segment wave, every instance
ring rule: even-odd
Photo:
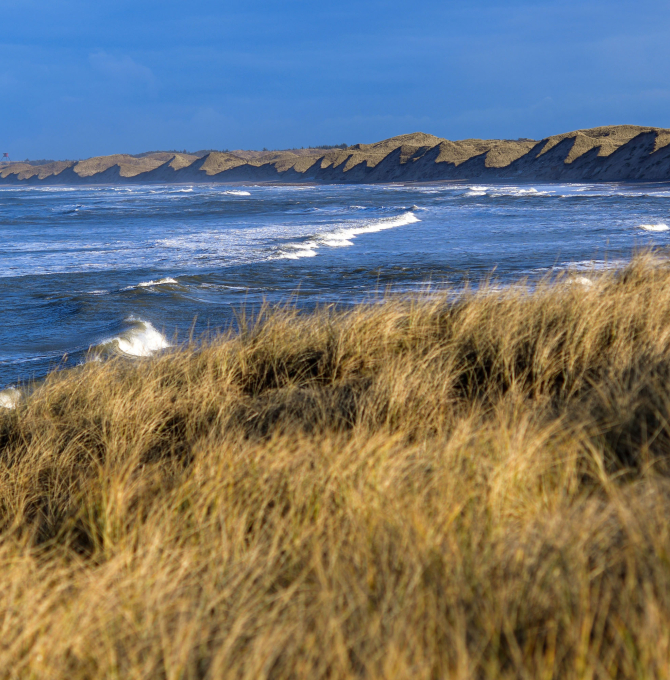
[[[81,209],[85,207],[83,204],[75,204],[73,205],[69,205],[58,207],[51,208],[51,212],[62,214],[72,214],[76,213]]]
[[[574,284],[581,285],[587,288],[594,286],[594,282],[590,279],[586,277],[582,276],[575,276],[567,281],[568,284]]]
[[[637,198],[649,198],[653,199],[660,198],[665,199],[670,198],[670,193],[667,189],[647,190],[622,190],[619,186],[595,185],[582,185],[567,184],[559,186],[571,192],[559,195],[563,198],[610,198],[614,197]]]
[[[15,409],[21,397],[21,393],[15,387],[10,387],[0,391],[0,408],[9,409]]]
[[[161,197],[169,197],[170,195],[184,193],[190,193],[194,192],[194,187],[175,188],[168,186],[160,186],[153,189],[148,189],[148,195],[155,195]]]
[[[516,186],[495,186],[497,187],[473,185],[463,194],[467,197],[474,197],[489,196],[493,198],[504,197],[527,197],[550,196],[556,192],[551,191],[539,190],[533,187],[528,188],[524,188]]]
[[[277,259],[298,259],[306,257],[312,257],[316,256],[316,249],[318,249],[318,244],[315,242],[306,242],[302,244],[292,244],[286,247],[292,248],[292,251],[282,253]]]
[[[122,334],[104,341],[98,345],[96,349],[112,353],[117,352],[124,355],[136,357],[146,357],[158,351],[169,348],[171,346],[163,334],[158,331],[151,323],[131,316],[128,320],[134,325]]]
[[[518,187],[505,187],[503,188],[498,188],[490,194],[493,197],[508,196],[517,197],[540,196],[549,196],[553,194],[553,191],[547,191],[539,190],[533,187],[526,189]]]
[[[317,250],[322,247],[345,247],[353,245],[352,241],[358,235],[377,232],[418,222],[421,221],[410,211],[396,217],[384,218],[372,222],[362,223],[352,223],[352,226],[342,226],[330,232],[320,233],[302,242],[290,243],[283,247],[277,259],[297,259],[305,257],[313,257],[317,254]]]
[[[241,190],[229,190],[222,192],[224,195],[245,196],[250,196],[251,194],[250,192]]]
[[[615,259],[590,259],[575,261],[568,261],[561,264],[548,267],[536,267],[527,271],[534,273],[559,272],[565,271],[571,273],[577,276],[576,272],[598,272],[622,269],[630,263],[630,259],[619,258]]]
[[[455,191],[462,192],[463,188],[463,185],[459,183],[440,183],[438,184],[421,185],[409,186],[405,185],[398,187],[387,187],[386,190],[409,192],[415,192],[423,194],[438,194]]]
[[[78,187],[63,187],[59,186],[57,187],[23,187],[26,189],[36,191],[49,193],[58,192],[71,192],[80,190]]]
[[[664,232],[670,229],[667,224],[663,223],[657,223],[655,224],[647,224],[639,225],[639,228],[651,232]]]
[[[133,290],[139,288],[152,287],[161,285],[178,284],[178,281],[170,277],[166,277],[158,280],[153,280],[141,282],[137,284],[125,287],[121,290]]]

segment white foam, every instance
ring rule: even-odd
[[[28,189],[43,192],[70,192],[79,190],[78,188],[68,187],[25,187]]]
[[[491,193],[492,198],[493,197],[511,196],[515,197],[538,196],[548,196],[553,194],[553,191],[541,191],[532,187],[527,189],[518,187],[501,187],[496,189],[496,191]]]
[[[523,197],[530,196],[534,197],[551,195],[555,193],[554,191],[540,190],[534,187],[526,188],[515,186],[497,186],[495,187],[474,185],[469,187],[467,192],[464,195],[468,197],[478,197],[488,195],[492,197],[503,197],[507,196],[516,197]]]
[[[125,287],[121,290],[130,290],[138,288],[150,287],[169,284],[176,284],[178,283],[174,278],[166,277],[158,280],[152,280],[139,283],[135,285]]]
[[[476,185],[468,187],[468,190],[465,195],[472,197],[485,196],[490,189],[490,187],[484,186],[480,186]]]
[[[298,259],[302,257],[314,257],[320,247],[345,247],[353,245],[353,239],[360,234],[373,233],[418,222],[421,221],[410,211],[396,217],[385,218],[370,222],[355,222],[348,226],[341,226],[330,232],[321,233],[317,234],[308,241],[287,244],[277,259]]]
[[[142,357],[149,356],[155,352],[170,347],[170,344],[165,337],[150,322],[139,319],[131,318],[134,324],[132,328],[118,336],[105,341],[101,343],[100,347],[113,347],[121,353],[129,356]]]
[[[10,387],[0,392],[0,408],[9,409],[15,409],[21,397],[21,393],[15,387]]]
[[[581,285],[588,288],[593,286],[594,282],[590,279],[586,277],[582,276],[575,276],[568,281],[569,284],[576,284]]]
[[[245,196],[249,196],[252,194],[251,193],[247,191],[237,190],[230,190],[222,192],[224,195]]]
[[[663,223],[658,223],[654,224],[647,224],[639,225],[639,228],[646,231],[655,232],[664,232],[670,229],[667,224]]]
[[[307,243],[296,244],[292,244],[288,246],[291,250],[282,254],[279,259],[298,259],[306,257],[313,257],[317,255],[316,249],[319,246],[313,242],[305,242]]]
[[[552,271],[583,272],[593,272],[610,271],[625,268],[630,262],[629,260],[620,258],[621,259],[602,260],[590,259],[592,260],[571,261],[550,267],[541,267],[530,270],[534,273],[539,273]]]

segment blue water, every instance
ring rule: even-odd
[[[0,292],[4,317],[0,333],[0,387],[41,377],[57,366],[71,366],[86,360],[90,348],[105,348],[134,356],[147,355],[190,335],[228,327],[240,307],[255,308],[263,301],[280,302],[292,297],[298,305],[335,302],[346,306],[369,298],[381,290],[414,291],[426,285],[475,283],[493,270],[501,281],[543,276],[555,269],[570,268],[586,272],[605,266],[621,266],[637,248],[667,245],[670,238],[670,185],[575,184],[478,186],[458,182],[410,185],[290,186],[146,186],[59,188],[28,187],[0,189]]]

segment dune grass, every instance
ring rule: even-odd
[[[454,298],[431,296],[361,306],[350,312],[267,310],[236,334],[136,363],[118,359],[52,375],[15,409],[0,413],[0,678],[250,678],[488,679],[667,678],[670,672],[670,268],[661,261],[642,256],[623,272],[601,274],[592,285],[565,282],[535,288],[487,289]]]

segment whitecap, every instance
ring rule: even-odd
[[[251,194],[250,192],[241,190],[229,190],[222,192],[224,195],[243,196],[250,196]]]
[[[111,349],[128,356],[141,357],[149,356],[155,352],[170,347],[170,344],[162,333],[159,332],[150,322],[132,317],[127,320],[133,322],[133,327],[116,337],[103,341],[98,347],[101,349]]]
[[[135,285],[127,286],[121,290],[131,290],[139,288],[152,287],[161,285],[172,284],[179,284],[174,278],[166,277],[158,280],[153,280],[141,282]]]
[[[533,187],[529,188],[524,188],[513,186],[509,187],[497,187],[491,194],[492,197],[501,197],[505,196],[518,197],[529,197],[550,196],[555,192],[551,191],[539,190]]]
[[[312,257],[316,256],[316,249],[318,246],[314,243],[307,242],[302,244],[291,244],[287,246],[288,250],[281,255],[279,259],[298,259],[306,257]]]
[[[71,192],[79,190],[79,188],[69,187],[26,187],[26,189],[37,191],[50,193],[51,192]]]
[[[298,259],[302,257],[313,257],[321,246],[330,247],[344,247],[353,245],[353,239],[358,235],[377,232],[418,222],[421,221],[410,211],[396,217],[383,218],[373,221],[349,223],[352,226],[340,226],[332,231],[318,233],[306,241],[288,244],[282,248],[278,259]]]
[[[21,393],[17,389],[13,387],[9,387],[4,390],[0,391],[0,408],[9,409],[15,409],[21,397]]]
[[[667,224],[663,223],[657,223],[655,224],[647,224],[639,225],[639,228],[651,232],[664,232],[670,229]]]
[[[576,284],[581,285],[588,288],[593,286],[594,282],[590,279],[586,277],[582,276],[576,276],[568,280],[568,284]]]
[[[474,197],[485,196],[490,189],[491,188],[486,186],[482,186],[474,185],[476,186],[471,186],[467,188],[465,195],[469,197]]]
[[[599,260],[593,259],[589,260],[573,261],[566,262],[566,263],[548,268],[538,268],[534,270],[538,272],[545,271],[563,271],[574,272],[583,271],[588,272],[599,271],[607,271],[621,269],[625,267],[630,263],[628,259],[621,259]]]

